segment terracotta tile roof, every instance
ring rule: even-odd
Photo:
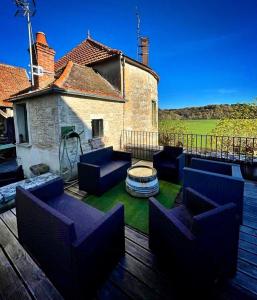
[[[0,107],[12,107],[12,103],[5,101],[9,98],[22,91],[23,90],[27,89],[30,85],[30,83],[25,69],[0,63]]]
[[[64,67],[69,61],[73,61],[75,63],[83,65],[87,65],[96,62],[112,57],[120,53],[121,53],[121,51],[114,49],[113,49],[98,42],[90,38],[87,38],[87,39],[77,46],[61,58],[55,62],[55,70],[58,71],[59,69]]]
[[[53,86],[64,89],[70,91],[75,91],[82,92],[88,95],[91,95],[103,97],[109,97],[113,99],[118,101],[123,100],[122,95],[106,80],[99,74],[89,67],[80,65],[69,61],[58,79],[54,82]]]

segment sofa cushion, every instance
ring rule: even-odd
[[[115,160],[108,162],[101,166],[100,171],[100,177],[104,177],[104,176],[109,174],[122,167],[129,163],[127,162],[129,161],[119,160]]]
[[[87,204],[68,195],[65,193],[48,201],[47,200],[47,204],[53,208],[73,221],[75,230],[76,238],[78,239],[87,233],[91,229],[95,222],[101,219],[104,215],[104,213],[92,207]]]
[[[177,219],[189,229],[191,230],[193,222],[193,216],[189,210],[187,209],[185,205],[181,205],[176,207],[172,209],[171,209],[169,213],[176,217]]]

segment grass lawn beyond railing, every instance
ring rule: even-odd
[[[118,202],[124,204],[125,210],[125,222],[126,224],[147,234],[148,233],[149,217],[149,210],[148,199],[140,198],[136,198],[129,195],[126,191],[125,186],[125,182],[120,183],[99,197],[98,196],[90,195],[84,199],[86,203],[104,212],[106,212],[113,208]],[[174,206],[175,200],[180,190],[181,186],[172,183],[160,180],[159,182],[160,186],[160,192],[155,198],[163,205],[167,208],[171,208]]]

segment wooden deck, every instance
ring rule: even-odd
[[[243,226],[241,226],[240,233],[239,249],[238,253],[239,257],[238,262],[238,271],[236,276],[232,281],[232,286],[239,288],[242,292],[246,292],[247,294],[252,296],[257,299],[257,183],[249,182],[245,183],[244,201],[243,222]]]
[[[97,293],[96,299],[101,300],[145,299],[149,300],[154,299],[178,299],[176,293],[165,273],[161,270],[155,257],[148,247],[148,237],[128,227],[125,230],[126,242],[126,253],[108,279]],[[13,209],[0,215],[0,299],[62,299],[60,295],[44,274],[19,243],[17,238],[16,211]],[[238,267],[237,274],[230,284],[216,299],[257,299],[257,184],[246,182],[245,189],[244,224],[241,228],[240,239]],[[75,183],[68,192],[79,198],[84,196],[78,191]]]

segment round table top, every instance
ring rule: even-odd
[[[134,177],[148,177],[156,175],[156,170],[153,168],[149,166],[143,166],[137,165],[139,166],[134,166],[129,169],[128,170],[128,174]]]

